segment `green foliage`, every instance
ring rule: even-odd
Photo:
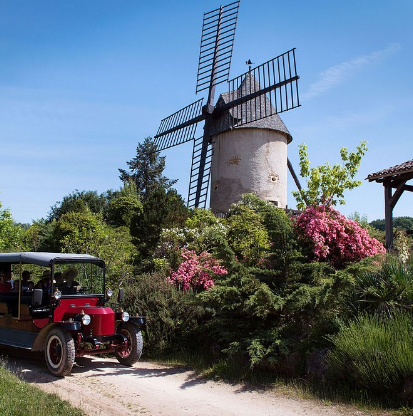
[[[271,204],[262,200],[253,194],[246,194],[242,196],[241,203],[247,206],[259,215],[267,233],[270,243],[270,247],[267,254],[267,260],[265,264],[268,268],[279,271],[283,278],[287,278],[289,265],[299,257],[298,244],[291,219],[287,215],[283,209],[278,208]]]
[[[133,217],[141,213],[143,208],[137,193],[136,186],[133,182],[129,183],[126,183],[120,191],[116,193],[109,203],[108,210],[108,224],[115,227],[125,226],[130,227]]]
[[[87,210],[80,212],[71,211],[63,214],[57,222],[54,228],[54,239],[59,245],[59,251],[62,251],[74,253],[84,253],[96,255],[100,242],[104,239],[105,233],[105,225],[101,215],[93,213]]]
[[[84,212],[88,211],[96,214],[100,214],[105,218],[107,214],[107,207],[110,197],[110,193],[104,193],[99,195],[96,191],[81,191],[75,190],[74,192],[64,197],[62,201],[57,202],[51,209],[46,220],[49,222],[60,219],[61,216],[70,212]]]
[[[177,289],[166,280],[165,275],[159,273],[136,275],[133,280],[129,280],[129,286],[125,291],[124,307],[129,313],[147,317],[144,333],[145,343],[144,353],[150,356],[190,347],[198,341],[192,335],[197,328],[200,320],[204,316],[205,312],[203,308],[196,303],[194,294],[190,292],[185,294]],[[198,349],[202,346],[197,344]]]
[[[132,242],[131,236],[127,227],[116,227],[118,228],[104,227],[104,239],[99,242],[96,255],[104,260],[106,264],[106,276],[107,285],[113,288],[122,287],[125,281],[129,280],[130,276],[132,276],[135,265],[135,259],[138,254],[136,248]]]
[[[270,247],[268,232],[262,222],[261,216],[252,209],[243,203],[232,206],[228,213],[226,222],[228,229],[227,239],[229,244],[239,259],[247,265],[257,265],[264,258]]]
[[[227,245],[226,237],[227,233],[227,228],[220,219],[215,217],[211,211],[202,209],[195,209],[190,212],[188,217],[185,222],[185,226],[180,228],[166,228],[161,231],[159,243],[154,253],[155,257],[163,260],[173,269],[177,269],[181,261],[181,250],[185,247],[198,253],[205,251],[212,252],[215,257],[222,258],[223,253],[217,254],[218,247],[223,244]]]
[[[357,151],[349,153],[347,148],[341,148],[340,152],[342,164],[335,164],[332,166],[328,163],[311,169],[307,151],[307,147],[304,143],[299,146],[300,164],[300,173],[303,178],[307,178],[307,190],[294,191],[293,194],[297,202],[297,209],[302,210],[309,206],[317,206],[321,204],[336,205],[338,203],[345,204],[344,197],[344,191],[352,189],[361,185],[360,181],[354,179],[360,166],[362,156],[366,153],[367,149],[366,142],[361,140],[360,146],[357,146]]]
[[[398,310],[413,310],[413,262],[402,263],[398,259],[389,257],[377,270],[361,273],[356,279],[355,291],[353,294],[354,301],[357,310],[372,312],[376,314],[390,317]]]
[[[53,234],[56,221],[50,222],[44,219],[40,219],[42,220],[34,221],[32,224],[27,230],[25,234],[25,240],[29,251],[38,251],[51,252],[58,251],[58,244],[55,242]]]
[[[241,264],[238,269],[216,281],[215,286],[209,290],[198,295],[205,308],[212,311],[213,320],[206,322],[200,330],[209,337],[205,343],[224,353],[235,358],[245,357],[251,366],[271,366],[279,360],[281,355],[286,353],[288,349],[288,342],[282,336],[282,325],[280,325],[280,315],[285,301],[282,296],[282,291],[259,280],[251,270]]]
[[[85,253],[97,256],[105,260],[107,268],[108,284],[113,287],[118,287],[132,274],[134,259],[137,254],[136,248],[132,243],[130,234],[128,228],[124,227],[112,228],[107,226],[102,219],[101,215],[86,211],[84,212],[70,212],[62,215],[60,219],[56,222],[54,229],[54,239],[58,244],[58,251],[76,253]]]
[[[405,217],[397,217],[393,218],[393,227],[396,228],[401,228],[407,230],[413,230],[413,217],[403,216]],[[370,225],[375,228],[381,231],[385,231],[385,220],[383,219],[378,219],[371,222]]]
[[[24,230],[21,226],[16,225],[12,217],[10,210],[6,209],[1,209],[2,205],[0,201],[0,252],[6,252],[21,251],[25,249],[24,238]]]
[[[221,223],[220,219],[216,217],[211,211],[207,209],[203,209],[195,208],[191,213],[190,217],[186,219],[185,227],[192,229],[197,229],[201,230],[206,227],[210,227]]]
[[[143,143],[138,144],[136,151],[136,156],[131,160],[126,162],[128,166],[128,171],[119,168],[120,178],[125,184],[132,182],[136,185],[137,192],[143,201],[153,192],[158,188],[168,190],[177,180],[170,180],[162,174],[165,167],[165,157],[161,157],[152,138],[148,137],[144,139]]]
[[[402,312],[393,315],[392,319],[376,315],[362,315],[341,328],[338,334],[330,338],[334,349],[328,358],[328,364],[333,374],[333,380],[342,380],[355,387],[365,389],[380,394],[393,394],[400,391],[403,381],[413,377],[413,352],[411,340],[412,317],[410,313]]]
[[[363,215],[356,211],[348,216],[348,218],[352,220],[357,222],[362,228],[369,228],[369,225],[368,221],[367,216],[363,214]]]
[[[130,230],[134,242],[140,253],[141,258],[149,258],[153,253],[159,241],[162,230],[166,228],[173,228],[184,224],[188,216],[188,211],[181,196],[173,189],[166,190],[160,187],[150,193],[143,202],[143,209],[135,215],[132,220]]]

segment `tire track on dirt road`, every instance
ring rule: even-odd
[[[142,361],[131,367],[122,367],[116,359],[97,357],[84,357],[78,360],[79,365],[74,367],[71,375],[64,378],[58,378],[50,374],[41,356],[36,359],[8,357],[9,367],[27,381],[50,393],[54,393],[75,406],[81,408],[86,415],[117,415],[178,416],[186,415],[195,416],[287,416],[300,415],[310,416],[367,415],[353,408],[329,405],[307,400],[280,396],[273,392],[247,388],[241,385],[234,385],[206,380],[196,376],[194,372],[186,369],[164,366]]]

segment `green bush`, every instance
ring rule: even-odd
[[[394,311],[400,310],[413,309],[413,264],[411,261],[404,263],[400,262],[396,257],[388,256],[386,260],[375,270],[366,271],[357,275],[355,289],[353,293],[355,308],[361,311],[366,311],[391,316]]]
[[[354,387],[380,394],[392,394],[400,392],[404,381],[413,377],[413,352],[412,329],[413,320],[411,314],[406,312],[399,312],[391,318],[375,315],[362,315],[341,328],[337,335],[330,337],[334,349],[327,358],[327,362],[334,380],[338,379],[348,383]]]
[[[203,308],[197,304],[194,294],[180,291],[167,281],[165,275],[159,273],[137,275],[125,291],[124,308],[132,315],[146,316],[146,324],[144,330],[144,353],[150,356],[167,353],[183,347],[187,348],[196,343],[198,339],[188,338],[188,334],[197,328],[199,320],[204,316],[205,312]]]

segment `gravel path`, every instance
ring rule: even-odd
[[[284,397],[272,392],[248,389],[241,385],[233,385],[205,380],[196,376],[193,372],[185,369],[158,365],[142,361],[137,363],[134,367],[123,367],[114,359],[95,357],[85,357],[79,360],[80,366],[74,367],[71,375],[65,378],[56,378],[49,373],[40,355],[33,359],[18,357],[14,353],[12,358],[8,358],[10,366],[26,380],[48,392],[55,393],[83,410],[86,415],[120,415],[149,415],[179,416],[183,415],[200,416],[270,416],[286,416],[295,415],[318,416],[355,415],[367,415],[365,413],[346,407],[328,405],[308,400]]]

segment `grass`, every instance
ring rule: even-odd
[[[48,415],[61,416],[81,416],[84,414],[78,409],[73,407],[66,401],[61,400],[57,395],[46,393],[34,386],[29,384],[7,370],[4,363],[0,363],[0,415],[5,416],[43,416]]]

